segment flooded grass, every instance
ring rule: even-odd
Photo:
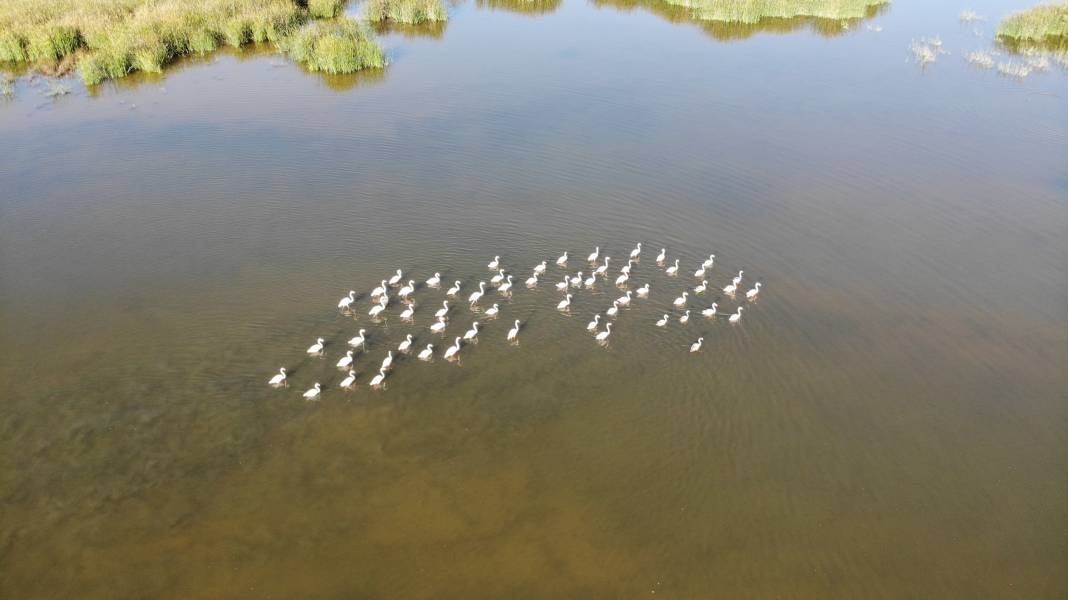
[[[787,19],[803,17],[840,20],[865,18],[872,7],[888,4],[888,0],[753,0],[745,2],[739,2],[735,0],[665,0],[667,3],[691,9],[694,17],[699,20],[745,23],[758,23],[765,19]]]
[[[278,45],[284,52],[296,61],[306,66],[309,70],[335,74],[353,73],[368,68],[381,68],[385,66],[385,57],[383,51],[360,24],[352,19],[343,18],[329,21],[318,21],[281,40]]]
[[[1021,42],[1029,42],[1063,44],[1068,41],[1068,2],[1041,5],[1028,10],[1015,13],[1001,21],[998,26],[997,35],[999,39]]]
[[[76,68],[86,84],[92,85],[108,79],[121,78],[133,72],[159,73],[165,65],[182,56],[212,52],[222,45],[238,47],[255,42],[279,42],[298,31],[307,20],[335,18],[344,8],[344,0],[8,0],[0,5],[0,60],[34,65],[43,72],[57,75]],[[334,35],[324,47],[345,45],[336,41]]]
[[[407,24],[420,24],[424,23],[446,21],[448,16],[444,6],[440,0],[370,0],[367,5],[365,15],[366,19],[371,22],[389,22]]]
[[[967,54],[965,58],[969,63],[982,68],[988,69],[993,68],[995,61],[992,53],[987,51],[974,51]]]

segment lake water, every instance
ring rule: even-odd
[[[934,3],[902,0],[840,32],[826,23],[774,22],[755,27],[703,27],[641,6],[568,0],[522,13],[501,2],[456,4],[445,27],[384,35],[392,64],[382,73],[323,79],[264,51],[224,53],[178,65],[160,77],[136,77],[49,100],[43,82],[23,79],[0,113],[0,597],[300,597],[1063,598],[1068,590],[1068,74],[1056,66],[1021,81],[968,65],[963,54],[990,46],[996,20],[1023,2]],[[596,245],[611,258],[612,279],[638,240],[646,247],[630,283],[651,283],[652,294],[619,312],[608,347],[598,346],[584,325],[622,293],[608,282],[577,292],[569,315],[559,313],[555,257],[569,250],[572,275]],[[481,305],[502,304],[496,321],[456,305],[445,337],[426,329],[452,280],[471,293],[495,254],[519,279],[511,299],[489,292]],[[415,324],[403,323],[394,302],[380,324],[367,317],[369,291],[399,267],[419,282],[440,270],[445,287],[417,290]],[[737,325],[696,315],[683,326],[671,304],[707,254],[716,253],[707,295],[691,298],[690,308],[747,309]],[[433,363],[398,356],[383,390],[367,387],[382,358],[409,333],[438,349]],[[356,357],[357,387],[344,393],[335,363],[358,328],[368,328],[369,349]],[[924,69],[909,58],[910,41],[939,34],[948,52]],[[718,292],[740,268],[764,289],[753,303]],[[485,328],[453,364],[440,353],[478,317]],[[675,279],[653,263],[662,246],[683,265]],[[333,308],[350,288],[360,293],[355,319]],[[533,291],[521,283],[546,258],[549,276]],[[304,351],[319,335],[327,339],[325,358],[306,358]],[[265,385],[281,365],[290,369],[287,390]],[[321,402],[305,403],[300,394],[318,380],[325,387]],[[503,341],[513,319],[524,321],[518,346]],[[989,19],[960,25],[956,15],[969,7]],[[686,351],[702,335],[702,352]]]

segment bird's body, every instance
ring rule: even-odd
[[[569,285],[569,279],[567,275],[564,275],[563,280],[556,284],[556,289],[562,291],[567,289]]]
[[[451,297],[455,297],[459,292],[461,288],[461,283],[458,279],[452,287],[447,290],[446,295]]]
[[[314,386],[303,393],[303,398],[306,400],[313,400],[319,397],[321,391],[321,387],[320,383],[315,383]]]
[[[403,276],[402,270],[398,269],[393,277],[389,278],[388,285],[390,286],[394,286],[398,284],[401,280]]]
[[[348,345],[349,345],[355,349],[364,346],[366,341],[365,334],[366,329],[360,329],[357,336],[355,336],[348,341]]]
[[[673,304],[678,307],[682,307],[686,305],[687,301],[688,292],[684,291],[681,296],[680,296],[673,301]]]
[[[488,269],[492,270],[496,270],[499,268],[500,260],[499,262],[500,257],[496,255],[491,262],[487,264]]]
[[[660,327],[664,327],[665,326],[669,323],[669,315],[665,314],[663,317],[656,322],[656,326]]]
[[[283,367],[279,369],[279,373],[275,375],[268,381],[269,385],[274,386],[279,386],[283,385],[286,381],[286,369]]]
[[[618,314],[619,300],[614,300],[612,306],[606,310],[606,317],[614,317]]]
[[[616,286],[622,286],[626,285],[626,284],[629,279],[629,275],[625,273],[620,274],[615,281]]]
[[[546,272],[547,266],[547,261],[543,260],[540,264],[536,265],[533,270],[533,273],[537,275],[542,275]]]
[[[350,290],[348,296],[342,297],[338,304],[338,309],[342,310],[342,311],[350,309],[351,306],[355,299],[355,291]]]
[[[476,321],[472,323],[472,328],[465,333],[463,337],[464,341],[474,340],[477,336],[479,332],[478,327],[479,323]]]
[[[435,288],[439,287],[441,281],[440,277],[440,273],[435,272],[433,276],[427,279],[425,283],[429,287]]]
[[[382,370],[389,370],[392,364],[393,360],[393,355],[392,351],[389,351],[387,357],[383,361],[380,368]]]
[[[714,302],[709,308],[702,310],[702,315],[708,318],[714,318],[717,314],[717,303]]]
[[[595,270],[596,275],[607,275],[608,265],[611,258],[606,256],[604,259],[604,263]]]
[[[457,337],[453,346],[450,346],[445,352],[444,357],[447,359],[454,357],[459,351],[461,342],[461,338]]]
[[[509,292],[513,286],[513,276],[508,274],[506,281],[498,286],[498,293],[505,294]]]
[[[606,330],[597,334],[594,338],[598,341],[607,341],[607,340],[611,333],[611,328],[614,323],[606,323]]]
[[[600,318],[600,314],[596,314],[593,320],[587,324],[587,331],[594,331],[598,328]]]
[[[703,343],[703,337],[700,337],[696,342],[692,344],[689,351],[692,353],[698,352],[700,350]]]
[[[584,286],[588,288],[593,286],[596,282],[597,273],[595,272],[584,281]]]
[[[714,254],[710,254],[708,259],[706,259],[702,264],[702,268],[709,269],[713,268],[715,255]]]
[[[589,255],[587,259],[589,263],[594,263],[598,260],[599,256],[599,247],[600,246],[596,247],[594,252]]]
[[[637,289],[636,293],[638,297],[642,297],[643,298],[648,297],[649,292],[651,288],[647,282],[645,285]]]
[[[680,316],[679,321],[681,324],[685,324],[689,322],[688,321],[690,316],[690,310],[686,310],[684,314]]]
[[[666,273],[671,276],[677,275],[679,268],[679,259],[676,259],[674,265],[666,269]]]
[[[352,365],[353,359],[353,350],[348,350],[346,355],[339,360],[336,365],[340,369],[348,369]]]
[[[414,316],[414,311],[415,307],[413,303],[412,305],[407,306],[405,310],[400,314],[400,318],[406,320],[412,320]]]
[[[744,307],[738,307],[737,312],[729,317],[729,323],[736,323],[740,321],[741,315]]]
[[[567,294],[564,300],[560,301],[557,306],[558,310],[564,311],[568,310],[572,298],[572,294]]]
[[[637,259],[640,255],[642,247],[641,242],[637,242],[636,246],[630,253],[630,259]]]
[[[449,310],[448,302],[443,300],[443,307],[437,311],[434,316],[440,319],[444,318],[447,314]]]
[[[485,283],[480,281],[479,286],[479,290],[470,294],[468,300],[470,304],[476,304],[484,294],[485,288]]]
[[[438,321],[431,325],[430,328],[431,331],[436,333],[444,331],[447,325],[447,323],[443,317],[438,317]]]
[[[505,276],[505,272],[504,269],[499,269],[497,274],[496,274],[491,278],[490,283],[497,284],[504,280]]]
[[[425,361],[431,359],[433,352],[433,345],[428,343],[427,347],[418,354],[418,359]]]
[[[634,259],[633,258],[627,261],[629,262],[621,268],[620,272],[623,274],[629,275],[631,271],[632,267],[634,263]]]
[[[406,286],[403,287],[399,290],[398,295],[401,298],[406,298],[415,291],[415,284],[414,280],[409,280]]]
[[[533,287],[537,286],[538,282],[538,275],[536,272],[524,282],[527,287]]]
[[[369,385],[372,387],[379,387],[383,382],[386,377],[385,369],[380,369],[377,375],[371,380]]]
[[[519,331],[520,321],[515,319],[513,328],[508,331],[506,339],[509,341],[516,341],[517,337]]]
[[[706,270],[703,266],[702,266],[694,272],[694,277],[699,278],[703,278],[705,274]]]
[[[742,279],[744,271],[741,269],[738,273],[738,275],[733,278],[732,282],[735,286],[739,285]]]
[[[317,339],[316,343],[309,347],[306,351],[307,354],[319,354],[323,352],[325,340],[321,337]]]
[[[406,339],[399,344],[398,351],[407,353],[410,349],[412,344],[413,338],[412,334],[407,334]]]
[[[485,313],[487,317],[496,317],[499,313],[499,307],[496,302],[491,308],[487,309]]]
[[[383,295],[380,300],[379,304],[372,307],[368,313],[369,316],[374,317],[378,316],[379,314],[383,312],[388,304],[388,296]]]
[[[378,297],[386,293],[388,289],[387,282],[386,280],[382,280],[379,287],[374,288],[371,293],[370,297],[373,299]]]
[[[725,294],[733,296],[737,289],[737,284],[731,283],[723,288],[722,290]]]
[[[565,250],[565,253],[559,257],[556,261],[557,266],[564,266],[567,264],[568,258],[568,254]]]
[[[701,284],[694,288],[694,294],[701,294],[705,292],[708,284],[707,280],[702,280]]]
[[[761,282],[756,282],[754,288],[747,291],[746,296],[747,299],[751,300],[755,298],[759,292],[761,286]]]
[[[617,299],[618,305],[625,306],[630,304],[632,297],[632,291],[627,291],[625,295]]]
[[[354,383],[356,378],[356,374],[354,370],[349,370],[348,376],[341,381],[339,387],[344,389],[348,389],[352,387]]]
[[[570,285],[573,287],[577,287],[581,286],[583,280],[581,271],[579,271],[576,276],[572,277],[570,280]]]
[[[657,256],[655,261],[659,264],[661,264],[665,261],[666,257],[666,249],[662,248],[660,252]]]

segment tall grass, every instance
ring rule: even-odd
[[[390,22],[412,24],[417,24],[436,21],[445,21],[449,17],[441,0],[369,0],[364,14],[367,20],[373,22]]]
[[[670,4],[691,9],[694,18],[700,20],[745,23],[757,23],[766,19],[789,19],[799,17],[807,17],[839,20],[864,18],[872,7],[887,4],[890,0],[663,0]]]
[[[236,47],[255,42],[271,42],[281,45],[286,38],[297,33],[307,20],[313,18],[332,18],[342,13],[344,0],[0,0],[0,60],[22,63],[55,64],[69,57],[76,57],[76,67],[84,81],[91,85],[109,79],[122,77],[134,71],[160,72],[167,63],[183,55],[211,52],[223,44]],[[323,46],[341,46],[334,33]],[[347,61],[340,61],[333,68],[339,68]]]
[[[1028,10],[1015,13],[1004,19],[999,24],[997,30],[997,37],[1012,41],[1049,42],[1055,43],[1068,41],[1068,2],[1040,5]]]
[[[331,21],[318,21],[283,40],[278,46],[295,60],[303,64],[310,70],[335,74],[350,73],[369,68],[380,68],[385,66],[385,56],[378,44],[371,40],[367,32],[356,22],[350,19],[344,18]]]

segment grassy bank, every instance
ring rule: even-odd
[[[791,19],[800,17],[839,20],[863,18],[868,15],[872,7],[888,4],[890,0],[662,0],[669,4],[689,9],[696,20],[752,24],[768,19]]]
[[[389,22],[409,24],[417,24],[447,20],[447,13],[441,0],[369,0],[366,7],[365,16],[370,22]]]
[[[997,36],[1004,41],[1017,42],[1047,43],[1057,45],[1068,43],[1068,2],[1041,5],[1028,10],[1015,13],[1004,19],[998,25]]]
[[[0,4],[0,61],[32,64],[47,72],[60,72],[76,68],[84,81],[91,85],[107,79],[119,78],[135,71],[160,72],[166,64],[184,55],[210,52],[224,44],[237,47],[254,42],[271,42],[286,48],[312,49],[310,54],[289,50],[302,62],[320,70],[382,66],[370,55],[381,53],[370,39],[353,24],[303,30],[304,23],[312,19],[332,19],[342,13],[344,0],[3,0]],[[315,36],[322,37],[322,43],[309,42]]]

